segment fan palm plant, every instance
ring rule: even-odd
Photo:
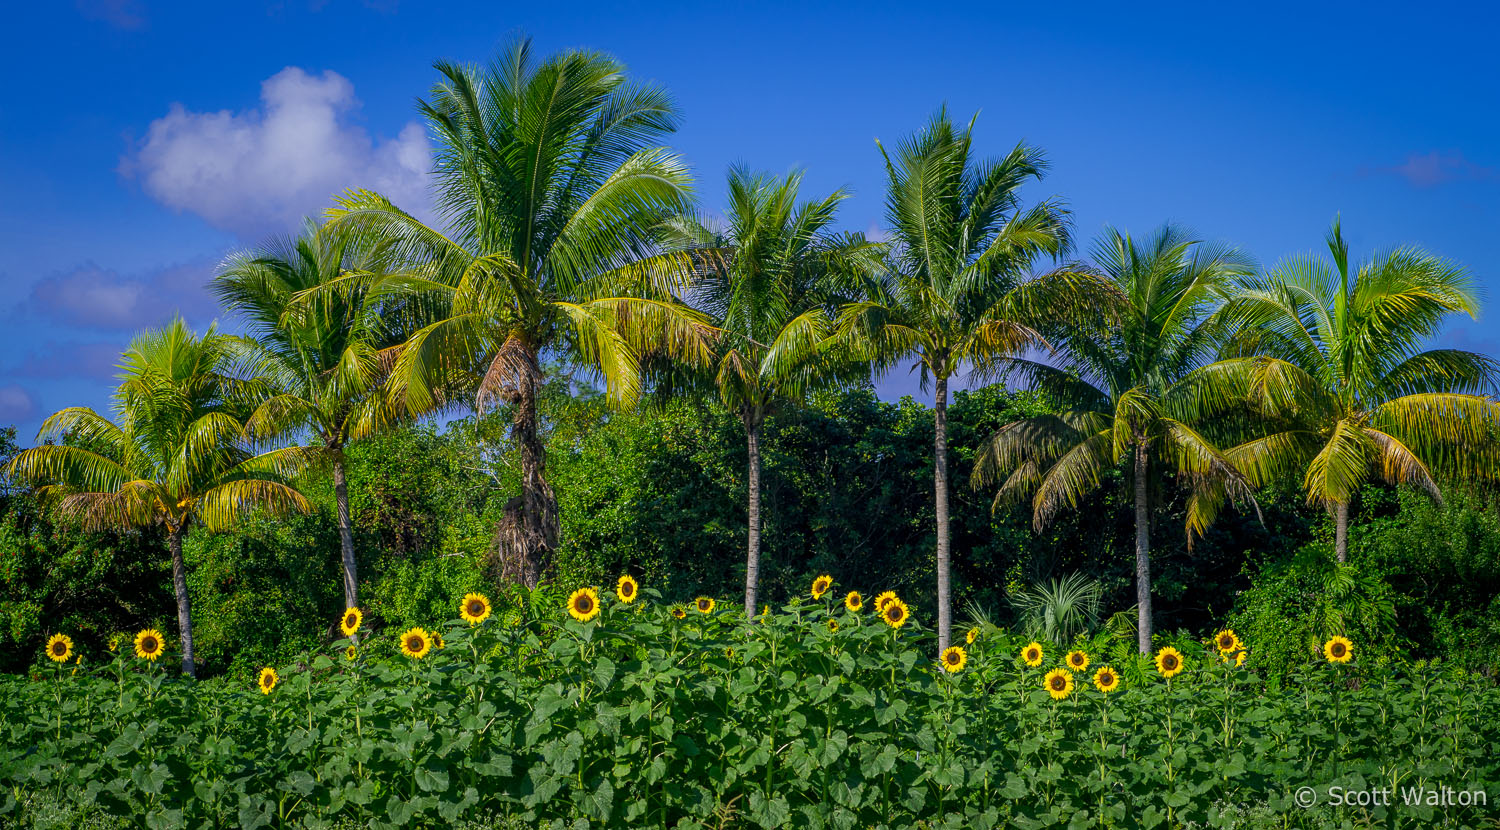
[[[1058,646],[1068,646],[1081,634],[1087,634],[1097,627],[1101,621],[1103,593],[1099,583],[1075,572],[1060,579],[1053,579],[1016,592],[1011,598],[1011,604],[1024,630],[1045,637]]]
[[[537,61],[527,40],[519,40],[486,69],[438,63],[443,80],[420,106],[436,139],[436,197],[442,228],[430,227],[377,193],[348,193],[328,215],[334,233],[372,234],[386,243],[391,268],[370,289],[378,302],[396,305],[414,322],[391,372],[390,395],[408,413],[432,411],[472,393],[476,409],[498,400],[512,407],[512,439],[520,453],[521,494],[507,504],[495,538],[503,576],[533,587],[550,561],[559,529],[556,499],[547,481],[537,406],[543,359],[569,360],[598,373],[612,402],[629,402],[641,391],[640,355],[647,349],[701,365],[710,358],[713,329],[679,300],[698,265],[690,252],[663,252],[654,232],[665,218],[685,210],[689,192],[689,172],[677,156],[650,143],[675,129],[675,108],[661,88],[629,82],[619,61],[601,54],[571,50]]]
[[[93,531],[163,527],[172,561],[184,674],[195,676],[191,612],[182,547],[183,537],[195,523],[215,532],[230,529],[251,511],[261,509],[277,515],[308,510],[308,502],[286,482],[306,465],[305,453],[299,448],[287,448],[254,455],[246,448],[243,423],[235,403],[237,383],[224,374],[228,342],[212,330],[199,338],[179,319],[137,337],[123,356],[121,384],[114,396],[116,421],[83,407],[64,409],[46,419],[37,440],[61,438],[64,442],[30,448],[17,455],[9,468],[18,478],[61,493],[60,511]]]
[[[1006,359],[995,367],[1048,394],[1061,411],[1003,425],[982,447],[971,480],[975,487],[999,485],[994,506],[1031,497],[1034,528],[1041,530],[1065,507],[1076,507],[1085,494],[1101,485],[1103,473],[1121,463],[1130,463],[1134,495],[1138,646],[1143,654],[1151,648],[1152,616],[1150,560],[1152,515],[1151,468],[1155,466],[1184,474],[1194,490],[1187,516],[1189,539],[1202,532],[1226,493],[1240,500],[1250,495],[1244,480],[1212,442],[1191,425],[1192,404],[1183,382],[1212,359],[1218,342],[1212,311],[1235,276],[1249,273],[1253,265],[1233,249],[1200,243],[1180,229],[1167,225],[1142,241],[1108,228],[1091,251],[1093,261],[1127,300],[1118,326],[1080,325],[1059,342],[1062,347],[1053,364],[1025,358]]]
[[[1336,561],[1347,560],[1349,506],[1360,487],[1371,479],[1419,487],[1440,502],[1438,478],[1492,479],[1499,475],[1500,404],[1493,397],[1500,382],[1500,363],[1485,355],[1457,349],[1423,349],[1450,314],[1478,315],[1478,301],[1472,279],[1464,269],[1411,246],[1391,250],[1351,269],[1348,246],[1336,219],[1325,240],[1332,260],[1297,257],[1247,281],[1223,312],[1238,331],[1226,349],[1226,358],[1202,379],[1205,386],[1221,390],[1217,398],[1248,400],[1265,425],[1265,433],[1227,450],[1226,455],[1257,486],[1281,476],[1300,475],[1307,499],[1328,509],[1334,516]]]
[[[748,530],[744,610],[750,617],[757,608],[761,538],[761,429],[766,418],[781,402],[799,400],[812,385],[860,372],[867,378],[869,366],[844,360],[828,346],[833,321],[846,296],[838,292],[839,276],[876,267],[880,247],[858,234],[834,234],[830,229],[845,191],[837,191],[819,200],[797,202],[802,176],[796,172],[780,179],[734,167],[728,175],[728,204],[724,229],[715,232],[688,221],[673,222],[672,242],[685,249],[719,252],[714,265],[694,284],[693,301],[722,333],[715,356],[713,382],[723,403],[738,415],[746,434],[748,461]]]
[[[1059,201],[1048,199],[1030,207],[1022,207],[1018,191],[1026,181],[1041,178],[1047,165],[1041,152],[1021,143],[999,161],[976,158],[972,142],[973,121],[960,130],[941,109],[924,129],[889,152],[881,145],[888,178],[886,214],[890,228],[888,264],[878,275],[859,281],[859,298],[842,309],[837,325],[837,338],[881,372],[914,359],[924,388],[934,388],[934,475],[939,648],[946,649],[951,641],[950,537],[948,496],[947,409],[949,380],[965,367],[976,368],[1043,343],[1046,330],[1067,321],[1104,314],[1111,289],[1087,271],[1064,268],[1033,276],[1032,267],[1044,258],[1056,258],[1070,249],[1069,213]]]
[[[244,424],[251,437],[261,441],[310,436],[316,442],[307,456],[332,467],[340,539],[346,608],[358,605],[358,584],[344,455],[347,444],[390,424],[397,414],[381,388],[399,342],[369,299],[370,280],[344,279],[345,275],[362,273],[369,251],[321,233],[310,223],[300,236],[231,256],[220,269],[212,288],[226,308],[246,318],[252,337],[229,339],[226,344],[261,388],[259,404]],[[341,282],[343,291],[316,291]]]

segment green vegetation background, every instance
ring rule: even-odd
[[[1362,492],[1350,554],[1359,578],[1332,591],[1322,590],[1331,567],[1331,526],[1325,513],[1305,505],[1292,482],[1260,496],[1264,519],[1228,512],[1190,552],[1183,535],[1180,490],[1165,478],[1156,484],[1170,500],[1159,516],[1153,560],[1158,631],[1204,634],[1227,620],[1243,635],[1263,669],[1285,669],[1305,661],[1320,621],[1341,613],[1366,658],[1445,659],[1492,675],[1500,665],[1500,525],[1495,494],[1451,490],[1443,507],[1416,493],[1373,487]],[[550,479],[560,501],[563,534],[555,578],[561,585],[610,584],[619,573],[630,572],[671,600],[704,594],[733,599],[744,591],[745,448],[741,424],[716,403],[676,402],[624,412],[609,410],[589,385],[556,373],[543,403]],[[804,591],[814,573],[829,572],[846,588],[899,591],[930,624],[934,560],[930,409],[911,399],[882,403],[868,387],[821,394],[768,420],[765,438],[765,545],[762,594],[772,604]],[[454,598],[471,589],[497,590],[488,568],[491,532],[503,505],[520,487],[506,437],[509,412],[410,426],[357,444],[349,450],[350,490],[364,605],[371,625],[397,630],[451,618]],[[185,544],[203,674],[243,677],[333,639],[342,605],[331,478],[325,473],[297,484],[318,507],[313,514],[285,521],[261,520],[232,535],[195,529]],[[0,480],[0,671],[16,672],[40,665],[43,629],[69,631],[86,652],[97,653],[110,634],[150,625],[176,630],[165,543],[154,534],[89,534],[57,522],[30,491]],[[1132,513],[1124,486],[1110,486],[1036,535],[1025,507],[990,513],[989,496],[962,485],[953,490],[956,609],[978,606],[1003,625],[1010,621],[1007,592],[1042,578],[1077,570],[1103,583],[1107,613],[1129,609],[1133,600]],[[950,410],[952,481],[965,484],[979,440],[1010,420],[1046,411],[1039,396],[992,387],[958,394]],[[0,467],[15,450],[14,430],[0,431]]]

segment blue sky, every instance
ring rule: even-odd
[[[17,423],[27,441],[45,415],[68,404],[107,407],[115,357],[134,331],[180,312],[200,327],[220,316],[202,287],[225,252],[295,228],[296,217],[323,209],[331,192],[355,185],[383,190],[405,203],[422,203],[427,142],[413,104],[434,83],[433,59],[484,60],[515,33],[531,34],[542,52],[578,45],[613,52],[639,77],[666,85],[682,107],[683,127],[671,142],[694,165],[704,206],[715,209],[727,165],[739,161],[770,171],[805,168],[807,194],[848,187],[842,225],[855,231],[879,228],[882,174],[875,143],[913,132],[944,101],[961,118],[978,112],[978,145],[996,155],[1023,139],[1047,149],[1054,170],[1026,194],[1067,198],[1084,241],[1108,223],[1142,233],[1168,219],[1243,247],[1264,263],[1316,248],[1336,211],[1357,253],[1401,243],[1414,243],[1469,266],[1486,290],[1490,313],[1450,327],[1443,342],[1500,354],[1500,74],[1493,65],[1497,12],[1430,2],[1418,8],[1357,4],[1154,6],[1151,14],[1132,13],[1128,4],[1040,4],[1017,11],[1004,4],[605,4],[414,3],[409,0],[284,0],[274,3],[150,3],[139,0],[57,0],[8,10],[11,38],[0,59],[8,90],[0,106],[0,424]],[[883,396],[915,391],[915,378],[902,374],[881,381]]]

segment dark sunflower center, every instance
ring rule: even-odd
[[[626,583],[620,587],[622,592],[625,596],[632,596],[636,587],[630,583]]]
[[[1177,665],[1177,659],[1170,655],[1164,658],[1163,665],[1167,670],[1175,669]]]
[[[407,646],[410,651],[420,651],[425,643],[422,638],[414,636],[408,639]]]
[[[1060,691],[1065,688],[1066,682],[1064,678],[1060,677],[1054,677],[1052,681],[1052,688],[1055,690]]]
[[[592,601],[586,596],[578,598],[578,608],[580,612],[586,613],[592,609]]]
[[[1340,643],[1335,643],[1332,648],[1332,651],[1335,656],[1343,656],[1345,650],[1344,646]]]
[[[53,654],[61,655],[65,653],[66,649],[65,645],[60,642],[53,645]]]
[[[1081,655],[1075,655],[1071,661],[1073,665],[1082,665],[1082,659]]]
[[[1232,638],[1225,636],[1220,638],[1220,647],[1223,649],[1227,649],[1232,646],[1233,642]]]
[[[354,627],[355,623],[355,618],[352,614],[347,616],[344,623],[345,627],[350,628]]]
[[[1026,657],[1027,660],[1036,661],[1034,660],[1040,659],[1038,653],[1034,650],[1027,652]]]
[[[483,604],[477,601],[472,601],[469,606],[469,612],[471,616],[479,616],[484,610]]]
[[[143,640],[142,645],[143,650],[149,653],[155,651],[158,647],[157,642],[154,638],[148,637]]]
[[[960,657],[956,654],[949,654],[946,661],[950,664],[957,664]]]

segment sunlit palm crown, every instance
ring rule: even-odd
[[[1018,191],[1027,180],[1039,179],[1047,166],[1040,151],[1022,144],[998,161],[976,158],[972,146],[973,123],[958,131],[943,110],[921,132],[888,151],[882,146],[888,177],[886,214],[891,233],[889,267],[862,285],[862,299],[846,307],[839,324],[840,334],[874,360],[880,371],[917,356],[924,383],[930,375],[948,377],[965,365],[981,366],[994,359],[1041,343],[1048,328],[1098,312],[1099,281],[1084,270],[1065,268],[1033,277],[1030,269],[1043,257],[1057,257],[1070,250],[1069,213],[1059,200],[1048,200],[1023,208]]]
[[[252,455],[246,448],[236,399],[243,389],[223,373],[229,341],[212,331],[199,339],[178,319],[165,327],[139,335],[122,357],[122,382],[115,396],[115,422],[83,407],[64,409],[45,420],[37,439],[63,439],[63,444],[38,446],[18,454],[11,470],[26,481],[56,486],[64,496],[60,507],[95,530],[162,524],[180,530],[195,520],[214,530],[228,528],[239,517],[258,506],[277,513],[309,508],[304,498],[284,482],[304,466],[305,454],[297,448]]]
[[[227,339],[226,346],[243,376],[256,378],[260,403],[245,425],[252,436],[263,440],[307,429],[332,447],[364,436],[390,422],[395,414],[380,389],[400,342],[400,330],[381,313],[399,320],[400,308],[383,308],[371,297],[375,266],[385,253],[382,246],[372,240],[321,234],[310,223],[301,236],[273,243],[259,250],[233,255],[223,264],[212,288],[227,308],[246,319],[251,337]]]
[[[439,62],[444,80],[421,105],[436,139],[435,192],[442,229],[428,226],[376,193],[350,192],[329,214],[336,233],[373,233],[387,242],[389,264],[397,273],[377,280],[373,290],[380,303],[402,302],[413,320],[410,340],[393,367],[393,390],[404,405],[417,412],[445,404],[460,390],[478,390],[480,401],[533,379],[528,353],[572,355],[601,376],[612,399],[629,400],[639,393],[638,355],[648,347],[707,362],[711,330],[676,299],[696,269],[691,254],[661,252],[654,235],[661,221],[685,209],[690,175],[680,159],[665,148],[647,145],[675,129],[675,110],[664,90],[627,81],[617,60],[595,52],[565,52],[538,63],[527,41],[519,41],[485,69]]]
[[[1190,424],[1199,408],[1191,396],[1206,390],[1181,383],[1212,359],[1223,331],[1211,313],[1234,277],[1250,273],[1252,263],[1233,249],[1201,243],[1179,228],[1167,226],[1140,240],[1108,228],[1092,250],[1094,264],[1117,288],[1122,301],[1117,320],[1079,326],[1059,341],[1060,350],[1050,362],[1018,358],[1005,360],[995,367],[1047,393],[1062,410],[1006,425],[984,446],[973,474],[976,485],[1000,483],[996,505],[1033,496],[1034,523],[1039,528],[1101,483],[1101,475],[1131,453],[1139,441],[1145,441],[1154,460],[1186,475],[1190,483],[1225,482],[1235,497],[1248,495],[1241,479],[1217,449]],[[1198,488],[1189,503],[1188,530],[1200,533],[1222,501],[1219,488]]]
[[[1308,500],[1330,505],[1348,502],[1369,478],[1416,485],[1438,497],[1436,478],[1444,473],[1465,478],[1492,478],[1500,474],[1495,438],[1500,432],[1500,406],[1493,398],[1500,375],[1500,364],[1487,356],[1460,350],[1423,348],[1450,313],[1477,314],[1478,302],[1472,280],[1462,268],[1413,248],[1397,248],[1351,269],[1348,248],[1336,222],[1327,238],[1331,260],[1308,257],[1292,259],[1250,282],[1225,308],[1240,332],[1225,352],[1230,356],[1203,379],[1219,396],[1244,395],[1269,424],[1269,431],[1226,452],[1256,485],[1284,475],[1303,473]]]
[[[772,398],[796,398],[817,380],[834,378],[851,366],[828,342],[836,312],[849,297],[838,288],[849,284],[853,274],[874,272],[878,266],[881,247],[858,234],[831,233],[838,205],[848,194],[839,190],[820,200],[798,202],[801,173],[775,178],[734,166],[728,177],[728,202],[724,227],[712,230],[689,220],[673,220],[664,241],[680,249],[716,253],[703,276],[695,281],[690,300],[722,331],[716,350],[716,385],[726,404],[735,407],[765,407]]]

